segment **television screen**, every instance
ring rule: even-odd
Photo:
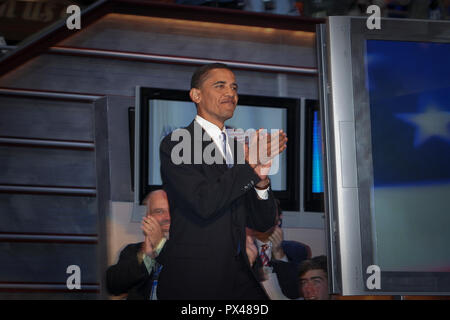
[[[148,192],[161,187],[162,183],[160,173],[159,145],[163,138],[177,128],[187,127],[196,116],[196,106],[190,99],[187,91],[150,88],[140,88],[140,109],[137,115],[140,119],[140,161],[139,166],[141,170],[139,186],[140,203]],[[274,129],[281,129],[287,133],[290,145],[294,146],[298,144],[299,134],[297,119],[299,119],[299,106],[300,102],[298,99],[244,95],[239,95],[239,103],[232,118],[225,122],[228,134],[238,139],[243,139],[243,135],[238,133],[244,133],[249,129],[255,129],[264,128],[269,130]],[[272,163],[271,185],[284,210],[298,210],[299,205],[298,194],[298,149],[293,147],[289,148]]]
[[[448,198],[450,194],[450,96],[450,43],[368,40],[366,54],[366,77],[369,95],[372,140],[373,178],[373,217],[375,225],[375,262],[383,271],[405,271],[450,272],[450,256],[448,246],[450,242],[450,202]]]
[[[323,196],[324,188],[323,165],[322,156],[323,152],[322,147],[322,139],[320,115],[319,104],[318,100],[305,100],[305,155],[304,159],[305,163],[304,170],[305,181],[304,186],[304,210],[314,212],[323,212],[324,210]]]

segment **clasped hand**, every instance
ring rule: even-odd
[[[244,147],[244,153],[246,162],[253,168],[255,172],[262,180],[256,186],[261,186],[267,184],[268,180],[267,176],[271,167],[273,158],[283,152],[287,147],[287,143],[288,139],[286,134],[283,130],[279,130],[269,135],[265,129],[259,129],[251,136],[248,144],[246,143]]]
[[[146,216],[142,219],[141,228],[145,236],[145,239],[143,243],[142,249],[145,254],[150,257],[156,257],[156,249],[163,237],[163,233],[161,227],[156,219],[151,216]]]

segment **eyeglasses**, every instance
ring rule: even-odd
[[[151,216],[152,215],[159,215],[168,214],[169,212],[169,210],[161,208],[157,208],[150,211]]]

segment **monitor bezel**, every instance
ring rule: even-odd
[[[326,28],[322,28],[321,43],[326,49],[322,50],[323,71],[321,104],[322,117],[326,122],[323,129],[324,148],[325,178],[328,184],[325,189],[325,207],[327,222],[327,237],[335,243],[329,244],[330,267],[331,271],[340,270],[333,274],[329,282],[334,285],[339,284],[339,288],[333,287],[334,291],[347,295],[423,295],[427,294],[446,295],[450,294],[450,272],[381,272],[381,289],[368,289],[367,282],[371,274],[367,272],[369,266],[376,265],[374,250],[374,223],[371,212],[373,201],[373,168],[372,161],[369,94],[366,89],[365,68],[361,68],[365,62],[366,40],[379,40],[450,43],[450,22],[421,20],[397,19],[381,19],[381,29],[368,30],[366,18],[354,17],[329,17]],[[431,280],[429,285],[424,284],[424,279]]]

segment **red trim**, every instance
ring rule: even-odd
[[[18,282],[2,281],[0,284],[0,292],[54,292],[77,293],[100,293],[100,287],[100,283],[81,283],[81,289],[75,289],[71,290],[67,288],[67,284],[64,282]],[[44,288],[49,285],[56,285],[63,286],[66,288]],[[86,286],[95,286],[99,288],[99,289],[82,289]],[[21,288],[22,284],[23,285],[35,286],[35,288],[32,287],[28,288]],[[1,285],[11,286],[11,288],[1,288]],[[20,287],[14,288],[15,285]],[[39,286],[43,286],[40,289]]]
[[[94,144],[94,141],[92,140],[88,141],[87,139],[86,141],[80,140],[72,140],[52,139],[47,139],[30,137],[10,136],[1,136],[0,134],[0,139],[4,138],[7,139],[22,139],[36,141],[60,142],[77,143]],[[95,147],[95,146],[96,145],[92,146]]]
[[[66,233],[50,233],[30,232],[25,232],[27,233],[21,232],[0,232],[0,235],[21,235],[40,236],[65,236],[72,237],[70,236],[76,237],[78,236],[83,237],[98,237],[98,234],[86,234]]]
[[[9,193],[18,194],[36,194],[49,195],[47,194],[56,195],[64,195],[76,197],[97,197],[97,191],[95,187],[83,187],[59,186],[37,185],[28,185],[6,184],[0,184],[0,193],[4,193],[11,194]],[[77,189],[83,192],[77,193],[70,190],[77,190]]]
[[[103,93],[99,94],[92,93],[74,92],[61,91],[47,90],[36,89],[22,88],[4,87],[0,87],[0,96],[17,96],[25,99],[30,97],[28,97],[19,93],[37,93],[35,94],[43,93],[67,95],[80,96],[90,96],[94,99],[98,97],[101,98],[107,96]],[[17,95],[13,93],[4,94],[1,90],[16,91]],[[50,97],[41,97],[44,99],[51,99],[58,100],[58,99]],[[67,100],[76,100],[78,99],[73,99],[69,98]],[[124,97],[128,97],[130,96],[126,96]],[[63,100],[65,99],[60,99]]]
[[[121,51],[96,48],[88,48],[65,46],[54,46],[47,52],[50,54],[87,56],[95,58],[96,54],[88,51],[104,52],[105,54],[110,53],[114,54],[135,55],[141,55],[144,57],[156,57],[174,59],[198,60],[198,63],[192,62],[183,63],[182,61],[176,62],[172,61],[162,62],[156,62],[160,63],[179,64],[194,65],[192,64],[201,65],[205,64],[200,60],[204,60],[212,62],[221,62],[227,64],[237,64],[248,65],[248,67],[233,67],[233,69],[253,70],[252,66],[255,66],[255,71],[264,72],[280,72],[276,71],[258,69],[257,66],[266,67],[281,68],[304,69],[317,72],[317,68],[299,66],[285,65],[270,64],[255,62],[250,62],[231,60],[215,59],[196,57],[181,56],[156,54],[144,52]],[[132,61],[140,61],[144,58],[134,57],[107,56],[110,59],[114,59]],[[65,49],[78,51],[79,53],[59,51],[52,51],[51,49]],[[287,70],[282,72],[287,73],[302,73],[302,70],[292,71]],[[304,72],[305,74],[315,76],[313,73]]]
[[[79,234],[75,235],[69,234],[55,234],[33,233],[34,232],[27,233],[7,232],[9,233],[2,232],[0,235],[0,242],[16,242],[39,243],[47,243],[64,244],[68,243],[75,244],[95,244],[93,245],[99,244],[98,235],[83,235]],[[92,239],[82,239],[82,237],[92,237]],[[58,237],[68,237],[66,238],[62,238],[58,239]],[[27,238],[28,235],[31,238]]]

